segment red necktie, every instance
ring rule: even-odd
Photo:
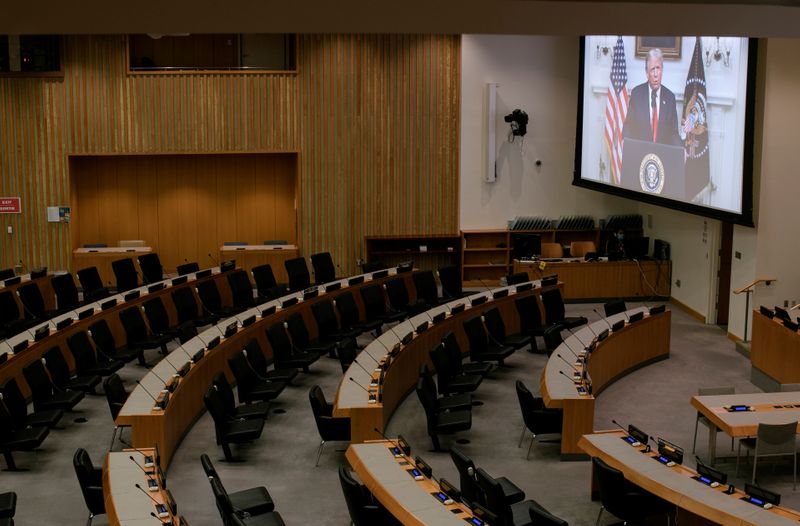
[[[652,134],[653,142],[657,142],[658,113],[656,98],[656,92],[652,90],[651,95],[652,121]]]

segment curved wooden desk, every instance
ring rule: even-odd
[[[582,436],[578,444],[588,455],[597,456],[613,467],[623,472],[627,480],[678,506],[678,524],[713,524],[755,526],[774,526],[796,524],[800,518],[800,512],[778,506],[767,510],[741,500],[744,493],[738,490],[732,495],[725,494],[726,485],[714,488],[692,479],[697,473],[682,465],[668,467],[651,458],[657,453],[643,454],[644,446],[633,447],[623,440],[624,433],[619,430],[605,433],[589,434]]]
[[[467,506],[459,502],[447,505],[439,501],[432,493],[439,493],[439,485],[429,478],[417,481],[406,470],[413,468],[413,459],[405,456],[396,458],[390,450],[393,446],[391,442],[384,440],[359,444],[351,444],[346,451],[346,457],[360,479],[387,510],[403,524],[409,526],[443,525],[462,526],[474,515]]]
[[[288,275],[285,269],[284,263],[286,260],[298,257],[299,251],[295,245],[233,245],[219,247],[219,255],[220,261],[235,259],[237,266],[250,272],[253,267],[265,264],[270,264],[276,279],[279,283],[284,283],[288,282]]]
[[[540,388],[546,407],[564,409],[561,448],[562,460],[586,458],[578,444],[580,437],[593,432],[594,406],[595,398],[606,387],[619,378],[643,366],[669,357],[671,311],[652,316],[645,315],[644,319],[633,324],[627,323],[621,330],[611,333],[604,341],[597,343],[595,350],[589,355],[587,369],[592,382],[592,395],[580,394],[572,378],[572,370],[556,355],[560,355],[567,361],[574,362],[573,352],[578,353],[596,339],[596,335],[610,329],[608,325],[647,309],[637,308],[607,318],[608,322],[600,320],[582,328],[571,335],[553,352],[541,375]]]
[[[74,360],[67,346],[67,338],[75,333],[88,330],[89,326],[103,318],[106,321],[118,345],[126,344],[126,335],[119,317],[121,311],[130,307],[141,305],[150,298],[161,297],[172,325],[177,324],[177,312],[171,297],[171,292],[180,288],[189,287],[193,289],[200,281],[215,280],[223,301],[230,304],[231,292],[225,275],[215,268],[211,276],[195,279],[193,274],[188,275],[187,283],[171,286],[171,279],[160,282],[166,287],[148,294],[148,285],[89,304],[40,324],[27,331],[10,338],[0,346],[0,352],[10,352],[7,362],[0,364],[0,386],[11,378],[15,378],[25,397],[30,397],[30,390],[22,373],[24,366],[41,358],[45,352],[55,346],[59,347],[71,370],[74,370]],[[38,327],[50,327],[50,335],[37,342],[33,342],[33,335]],[[29,340],[29,347],[15,355],[12,350],[14,345],[24,340]],[[73,323],[61,330],[54,330],[59,321],[68,318],[74,319]],[[93,307],[94,314],[82,320],[78,319],[79,313]],[[102,311],[101,304],[114,299],[118,302],[114,307]],[[128,301],[124,300],[125,296],[139,290],[140,297]],[[45,278],[49,285],[50,278]],[[196,298],[199,308],[200,304]]]
[[[440,343],[445,334],[453,331],[463,352],[469,349],[468,341],[463,329],[463,321],[494,307],[498,308],[505,322],[507,333],[516,333],[519,329],[519,322],[514,303],[515,299],[532,294],[540,294],[543,289],[539,286],[516,294],[516,287],[511,286],[508,296],[492,300],[474,307],[470,307],[472,299],[487,295],[486,290],[427,311],[388,330],[364,349],[358,356],[361,365],[370,370],[385,359],[389,351],[409,332],[413,333],[413,339],[396,355],[384,377],[382,388],[382,402],[369,403],[367,394],[364,389],[369,387],[371,376],[356,364],[351,365],[340,381],[334,407],[334,416],[351,418],[351,443],[380,439],[381,435],[375,432],[376,427],[382,433],[399,404],[415,386],[419,377],[419,367],[424,364],[434,371],[429,355],[430,350]],[[420,333],[414,332],[416,327],[440,313],[448,313],[446,318]],[[463,303],[466,310],[455,315],[449,315],[450,308]],[[377,378],[378,373],[373,371],[372,376]]]
[[[221,321],[173,351],[156,365],[140,380],[140,384],[131,393],[115,422],[117,426],[130,426],[132,445],[136,448],[158,446],[161,453],[161,465],[166,470],[176,449],[185,434],[194,422],[205,410],[202,396],[211,384],[213,376],[220,371],[224,371],[229,381],[233,379],[226,360],[236,352],[242,350],[247,342],[254,337],[258,340],[268,359],[272,357],[272,351],[266,336],[266,328],[275,323],[281,322],[296,312],[301,313],[312,338],[316,338],[317,330],[311,307],[317,301],[335,299],[336,295],[347,290],[352,291],[362,314],[363,308],[358,290],[362,286],[381,282],[396,277],[396,269],[390,269],[388,276],[372,280],[372,274],[367,274],[363,283],[337,289],[303,301],[301,291],[251,309],[233,318]],[[164,380],[168,380],[198,351],[206,348],[206,344],[218,335],[222,341],[211,351],[206,351],[201,361],[192,365],[187,374],[180,380],[164,410],[154,408],[153,400],[147,391],[156,396],[164,387]],[[221,331],[232,322],[238,323],[238,331],[229,338],[222,338]],[[283,309],[279,305],[288,298],[298,298],[298,303]],[[242,329],[240,321],[255,315],[256,322]],[[259,316],[263,310],[274,305],[277,311],[263,318]],[[408,284],[412,284],[410,272],[403,274]],[[347,284],[347,280],[332,282]]]
[[[152,247],[99,247],[97,248],[77,248],[73,250],[72,259],[72,269],[76,272],[79,270],[93,266],[96,267],[103,283],[108,284],[117,281],[112,267],[112,262],[121,259],[129,258],[133,259],[136,270],[141,276],[141,271],[138,261],[139,256],[153,252]]]

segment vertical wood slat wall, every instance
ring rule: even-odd
[[[460,43],[459,36],[377,35],[304,35],[299,37],[297,74],[262,74],[127,75],[125,36],[107,36],[69,36],[63,38],[64,80],[0,78],[0,195],[23,197],[22,215],[0,215],[0,267],[9,267],[21,260],[26,270],[38,265],[69,269],[71,245],[68,224],[46,223],[46,207],[70,203],[68,154],[204,153],[262,151],[299,151],[298,242],[304,255],[327,249],[346,273],[356,271],[356,259],[364,256],[364,235],[457,233],[458,227],[458,174]],[[5,233],[10,224],[15,233]]]

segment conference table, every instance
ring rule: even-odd
[[[356,474],[378,501],[396,518],[404,525],[409,526],[442,525],[461,526],[475,517],[469,507],[460,502],[445,504],[436,497],[440,490],[439,484],[429,477],[422,476],[422,480],[417,480],[408,472],[415,467],[412,457],[404,455],[397,457],[392,452],[395,444],[386,440],[349,445],[345,455]]]
[[[229,260],[236,260],[236,266],[244,269],[250,272],[253,267],[265,264],[269,264],[278,283],[288,283],[288,275],[285,269],[284,261],[298,257],[299,252],[296,245],[226,245],[219,248],[219,255],[220,261]]]
[[[188,287],[194,288],[201,281],[214,280],[224,302],[230,303],[232,295],[225,275],[216,267],[175,279],[169,279],[111,296],[96,302],[85,304],[75,309],[43,322],[0,343],[0,354],[8,353],[8,360],[0,365],[0,386],[12,377],[16,380],[25,397],[30,397],[31,393],[23,374],[23,369],[27,364],[40,359],[45,352],[54,347],[60,348],[70,370],[74,370],[74,361],[72,355],[68,350],[67,339],[75,333],[85,331],[94,323],[102,319],[106,321],[117,345],[122,347],[126,342],[126,334],[118,315],[122,310],[135,306],[140,306],[149,299],[160,297],[167,312],[171,325],[177,325],[177,311],[172,301],[171,292],[179,288]],[[41,328],[47,330],[47,335],[39,341],[35,341],[36,330]],[[48,285],[52,291],[49,277],[35,280],[41,288]],[[56,329],[59,323],[67,320],[71,320],[69,325],[59,330]],[[26,348],[14,354],[15,346],[28,344]],[[195,293],[198,309],[200,304]],[[87,313],[89,317],[79,318]]]
[[[540,377],[540,392],[547,408],[558,408],[563,410],[561,456],[562,460],[585,460],[586,456],[578,443],[582,435],[593,433],[595,398],[607,387],[620,378],[639,368],[669,357],[670,345],[671,311],[667,310],[658,314],[650,315],[646,307],[639,307],[594,322],[580,328],[563,341],[550,356]],[[583,371],[584,363],[575,358],[588,346],[595,346],[586,361],[587,379],[576,382],[572,379],[574,370],[563,360],[574,362],[573,367]],[[626,322],[620,330],[612,331],[609,326],[621,321]],[[643,318],[632,323],[627,320],[642,312]],[[601,342],[599,336],[605,332],[609,334]]]
[[[72,268],[76,273],[79,270],[93,266],[97,268],[99,274],[103,284],[110,287],[112,283],[116,283],[116,278],[112,266],[112,262],[121,259],[132,258],[137,271],[141,275],[138,263],[139,256],[153,252],[152,248],[147,246],[140,247],[103,247],[91,248],[85,247],[73,249]]]
[[[798,432],[800,432],[800,392],[774,392],[766,393],[696,396],[692,397],[691,404],[695,408],[718,428],[733,438],[751,437],[756,436],[759,423],[778,424],[783,424],[791,421],[798,422]],[[709,433],[708,447],[709,455],[709,464],[713,466],[716,461],[716,443],[717,433],[712,430]],[[725,408],[732,406],[749,406],[753,410],[743,411],[733,411]]]
[[[413,290],[411,272],[397,274],[397,267],[321,285],[316,296],[304,299],[304,292],[296,292],[257,306],[208,328],[184,344],[174,349],[148,372],[131,392],[115,421],[116,426],[131,428],[132,445],[136,448],[158,446],[161,453],[161,465],[167,469],[176,450],[185,434],[194,422],[205,410],[203,395],[210,385],[215,374],[222,370],[231,384],[234,380],[227,363],[228,358],[243,348],[250,339],[257,339],[268,360],[272,358],[272,350],[266,336],[266,329],[273,324],[282,322],[295,312],[301,314],[312,339],[318,335],[311,307],[315,302],[334,299],[340,292],[352,291],[363,319],[363,307],[358,289],[363,286],[382,283],[400,275]],[[177,384],[165,409],[155,408],[154,399],[159,397],[167,382],[182,368],[189,369],[182,378],[176,378]],[[208,345],[214,338],[219,338],[219,344],[209,351]],[[225,329],[232,324],[234,332],[228,337],[223,336]],[[254,317],[254,322],[245,327],[242,322]],[[194,364],[193,357],[199,352],[202,358]],[[231,305],[229,298],[223,304]],[[363,281],[351,284],[350,280]]]
[[[626,479],[638,486],[676,505],[678,509],[677,523],[683,525],[691,524],[706,525],[716,524],[750,526],[777,526],[795,524],[800,520],[800,512],[779,506],[767,510],[742,500],[745,494],[739,489],[730,495],[725,493],[727,484],[714,488],[692,478],[697,475],[695,471],[683,465],[667,466],[655,460],[656,452],[644,453],[644,446],[633,447],[623,439],[625,433],[616,430],[583,435],[578,444],[588,455],[599,457],[612,467],[622,471]],[[594,477],[592,477],[594,491]]]
[[[173,509],[174,502],[171,495],[163,486],[163,481],[154,466],[145,468],[145,455],[156,458],[155,448],[136,449],[128,449],[118,452],[110,452],[106,455],[103,466],[103,492],[105,508],[109,524],[113,526],[136,526],[145,525],[152,526],[157,521],[164,522],[171,521],[173,526],[181,526],[183,523]],[[167,507],[166,516],[154,517],[150,514],[158,514],[156,502]],[[158,490],[148,491],[148,480],[158,481]],[[137,483],[142,489],[136,488]],[[153,474],[148,475],[145,471]]]
[[[669,297],[671,280],[671,261],[652,260],[632,261],[608,261],[606,257],[598,261],[586,261],[582,258],[560,258],[531,261],[513,260],[513,273],[526,272],[529,278],[534,280],[557,273],[559,281],[565,282],[563,296],[565,300],[596,300],[626,298]]]
[[[424,364],[432,371],[436,372],[428,353],[452,330],[463,353],[470,348],[463,327],[464,321],[491,308],[498,308],[505,324],[507,334],[513,334],[519,331],[519,320],[514,300],[532,294],[539,294],[545,289],[562,286],[558,284],[543,288],[537,283],[528,283],[482,291],[444,304],[419,314],[387,330],[366,347],[344,374],[338,386],[333,413],[334,417],[348,417],[351,422],[351,444],[380,439],[392,415],[402,401],[414,388],[419,378],[420,366]],[[398,349],[380,385],[382,400],[370,404],[369,394],[376,394],[379,388],[370,386],[371,381],[379,381],[380,373],[377,366],[383,363],[392,349]],[[431,323],[436,316],[442,316],[442,321]],[[463,311],[452,314],[453,308]]]
[[[784,326],[782,322],[776,317],[771,319],[755,309],[752,315],[753,325],[750,357],[753,370],[753,382],[766,390],[780,390],[781,384],[800,384],[800,360],[796,360],[800,352],[800,333]],[[757,371],[766,376],[767,385],[763,385],[758,379]]]

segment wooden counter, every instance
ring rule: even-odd
[[[106,247],[102,248],[78,248],[73,251],[72,264],[72,271],[77,275],[77,271],[86,268],[93,266],[97,268],[104,286],[109,287],[114,287],[116,283],[116,279],[112,267],[112,262],[121,259],[129,258],[133,259],[135,268],[139,274],[141,282],[141,270],[138,263],[139,256],[153,252],[151,247]]]
[[[299,252],[296,246],[292,245],[233,245],[219,247],[219,261],[235,259],[237,267],[245,269],[249,274],[253,267],[265,264],[269,264],[278,283],[288,283],[288,275],[283,264],[286,260],[298,257]],[[309,260],[308,264],[310,274],[312,270]]]
[[[777,318],[771,319],[756,310],[752,314],[753,326],[752,339],[750,356],[752,367],[769,377],[778,384],[800,383],[800,340],[800,334],[785,327]]]

